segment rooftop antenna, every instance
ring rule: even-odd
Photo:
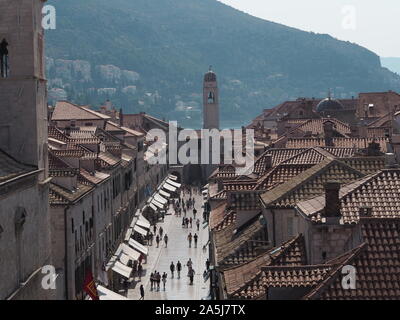
[[[212,65],[209,66],[209,70],[211,73],[212,69]]]
[[[328,98],[330,101],[332,96],[331,89],[331,88],[329,88],[328,91]]]

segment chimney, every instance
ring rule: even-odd
[[[123,119],[124,120],[123,116],[123,112],[122,108],[120,108],[119,113],[119,120],[121,128],[123,125],[124,127],[124,123]]]
[[[375,141],[375,139],[370,143],[369,144],[367,150],[367,155],[370,156],[377,156],[381,155],[380,146],[380,144]]]
[[[325,203],[324,216],[327,220],[328,223],[330,219],[331,221],[336,220],[341,217],[340,208],[339,192],[340,188],[340,183],[332,181],[331,182],[327,182],[325,185]]]
[[[333,142],[334,128],[334,124],[332,121],[328,120],[323,123],[324,136],[325,140],[325,146],[329,147],[333,147],[334,146]]]
[[[265,163],[265,168],[268,169],[272,168],[272,154],[269,154],[265,155],[264,159]]]
[[[386,153],[385,156],[385,167],[389,169],[392,168],[397,168],[398,166],[396,159],[396,155],[393,153]]]
[[[223,184],[223,183],[222,179],[217,179],[217,182],[218,192],[222,191],[224,189]]]

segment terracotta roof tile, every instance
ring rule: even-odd
[[[375,174],[366,177],[344,186],[341,188],[339,193],[343,223],[358,223],[360,216],[360,208],[371,208],[372,217],[387,218],[393,218],[400,217],[400,169],[384,169]],[[322,212],[325,206],[325,196],[323,195],[313,199],[298,203],[297,208],[316,222],[321,222],[322,216]]]
[[[294,206],[299,202],[315,197],[324,193],[326,183],[330,181],[334,180],[340,183],[347,184],[364,176],[364,175],[346,164],[336,160],[327,159],[294,177],[285,183],[280,185],[273,189],[263,194],[261,198],[265,205],[269,206],[288,207]]]

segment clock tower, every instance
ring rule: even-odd
[[[44,180],[47,176],[47,98],[44,56],[44,31],[42,27],[42,8],[45,0],[0,0],[0,110],[1,114],[0,121],[0,148],[22,163],[33,165],[43,170],[40,179]]]
[[[209,71],[205,74],[204,78],[203,89],[203,129],[219,129],[219,92],[217,84],[217,78],[216,74],[212,70],[210,65]]]

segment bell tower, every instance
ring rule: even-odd
[[[40,169],[44,169],[42,179],[47,176],[47,97],[44,60],[44,31],[42,27],[42,10],[45,0],[0,0],[0,110],[1,114],[0,121],[0,148],[20,162],[36,166]]]
[[[217,76],[212,70],[210,65],[209,71],[205,74],[204,78],[203,91],[203,129],[219,129],[219,92],[217,84]]]

